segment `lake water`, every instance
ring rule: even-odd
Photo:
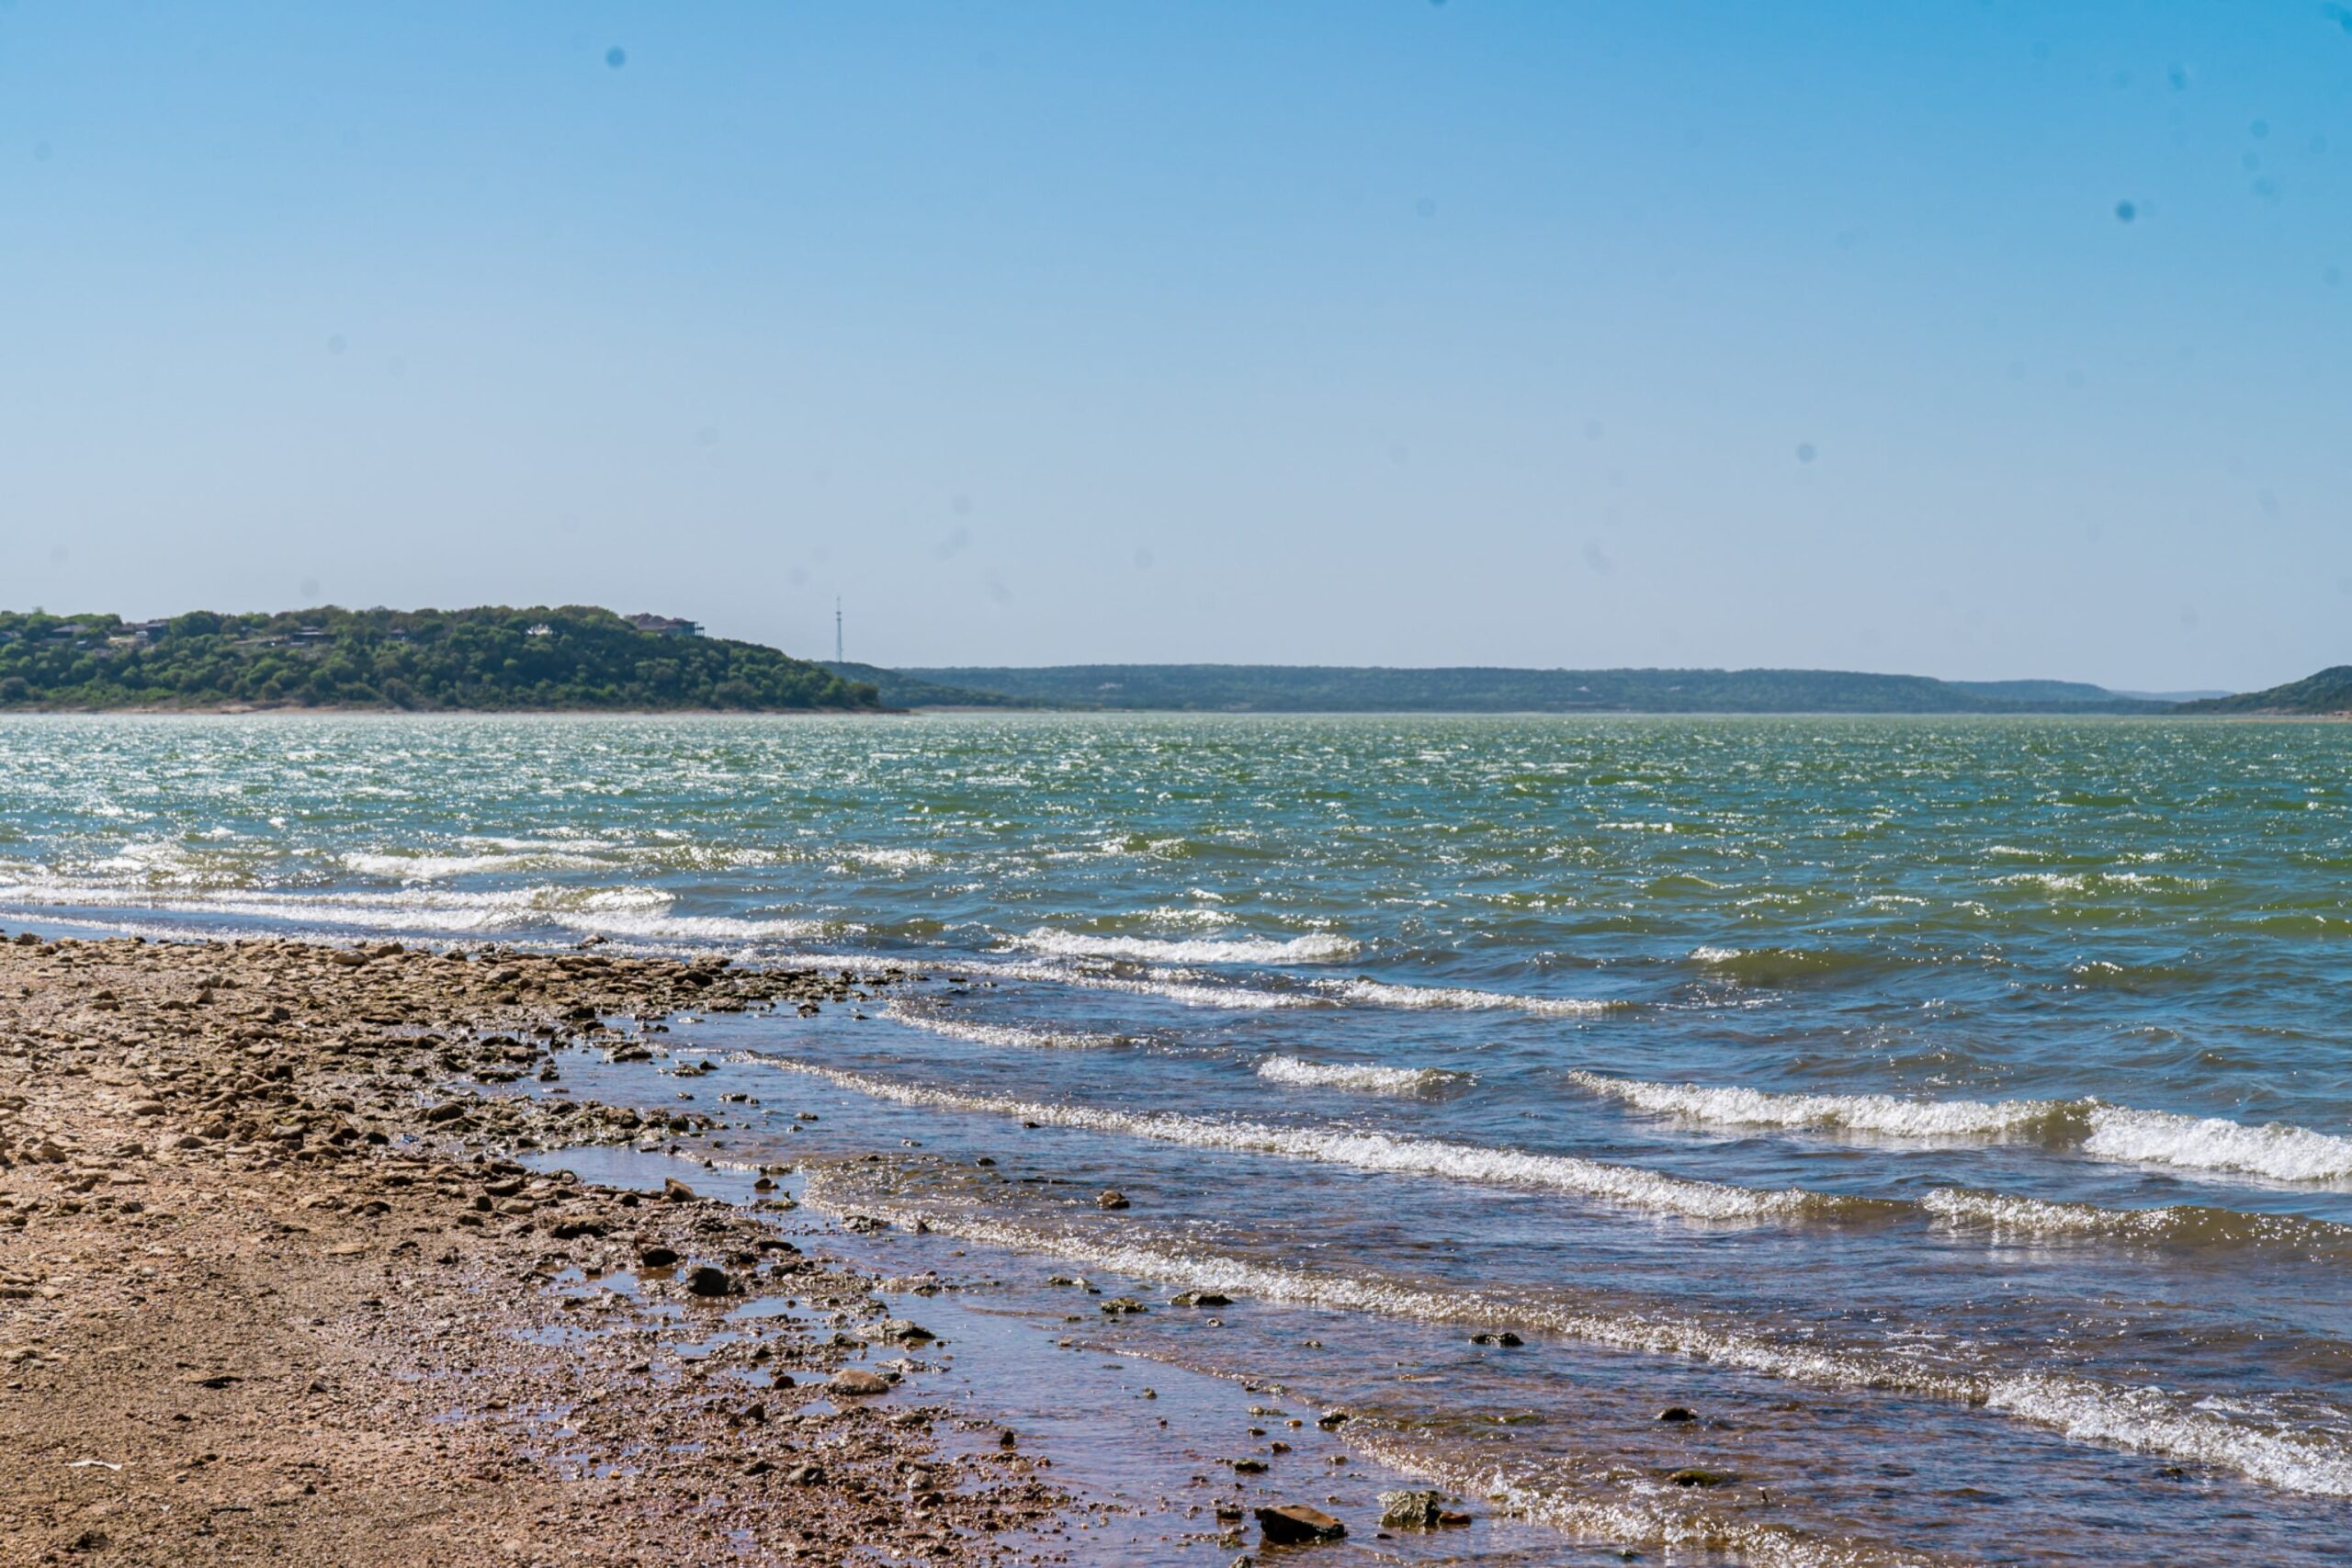
[[[762,962],[902,960],[934,978],[861,1018],[735,1016],[677,1023],[666,1043],[721,1064],[695,1092],[751,1094],[731,1157],[887,1153],[809,1175],[816,1199],[925,1223],[1042,1303],[1071,1271],[1157,1293],[1198,1285],[1238,1298],[1216,1320],[1170,1307],[1100,1330],[1148,1355],[1358,1410],[1357,1450],[1514,1504],[1577,1541],[1778,1562],[2341,1562],[2352,1526],[2352,728],[2164,721],[986,716],[878,719],[442,718],[0,719],[0,924],[179,934],[232,930],[728,953]]]

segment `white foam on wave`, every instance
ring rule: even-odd
[[[342,864],[359,874],[409,882],[443,880],[464,875],[511,870],[590,869],[607,865],[605,860],[577,853],[535,850],[520,850],[450,855],[346,852],[338,857]]]
[[[414,886],[375,892],[271,893],[254,890],[207,896],[158,897],[128,889],[0,886],[0,903],[15,898],[62,906],[152,909],[159,912],[293,922],[318,927],[475,934],[545,926],[587,933],[660,940],[745,942],[798,940],[857,932],[861,927],[821,919],[683,916],[671,913],[672,895],[642,885],[589,888],[540,884],[496,891],[472,893]]]
[[[1110,1270],[1268,1301],[1449,1323],[1516,1324],[1618,1349],[1692,1359],[1814,1385],[1903,1393],[1986,1408],[2053,1430],[2073,1440],[2218,1466],[2284,1491],[2352,1498],[2352,1450],[2323,1430],[2288,1429],[2245,1423],[2181,1394],[2044,1372],[1947,1371],[1915,1359],[1679,1314],[1610,1308],[1473,1290],[1443,1290],[1379,1276],[1273,1266],[1134,1235],[1112,1241],[1009,1221],[885,1202],[859,1204],[896,1221],[1009,1250],[1059,1257]],[[843,1208],[839,1171],[815,1171],[803,1194],[820,1208]]]
[[[2070,1102],[2041,1100],[1911,1100],[1885,1095],[1780,1093],[1744,1088],[1660,1083],[1613,1077],[1573,1068],[1565,1077],[1579,1087],[1651,1112],[1713,1124],[1834,1128],[1913,1137],[2007,1136],[2036,1134],[2075,1113]]]
[[[992,964],[940,964],[936,967],[1136,995],[1154,996],[1190,1006],[1248,1011],[1324,1005],[1323,998],[1311,994],[1234,986],[1203,984],[1175,976],[1182,972],[1165,972],[1141,976],[1044,964],[997,962]]]
[[[1118,1045],[1123,1042],[1118,1035],[1053,1030],[999,1023],[987,1023],[955,1017],[934,1009],[893,1002],[885,1008],[883,1015],[890,1021],[945,1036],[984,1045],[1018,1048],[1091,1049]]]
[[[2249,1173],[2281,1181],[2305,1182],[2352,1179],[2352,1139],[2279,1122],[2253,1126],[2226,1120],[2098,1104],[2088,1111],[2089,1133],[2081,1146],[2086,1155],[2110,1161],[2159,1164],[2199,1170]]]
[[[1468,1080],[1470,1075],[1434,1068],[1409,1068],[1351,1063],[1325,1063],[1276,1055],[1261,1061],[1257,1075],[1271,1081],[1298,1087],[1329,1088],[1362,1092],[1407,1095],[1421,1093]]]
[[[1921,1199],[1923,1210],[1947,1222],[2034,1236],[2117,1235],[2156,1242],[2172,1238],[2180,1211],[2169,1206],[2138,1210],[2114,1210],[2086,1203],[2057,1201],[1960,1188],[1939,1188]]]
[[[2052,1201],[1960,1188],[1932,1190],[1920,1201],[1925,1212],[1948,1223],[2034,1238],[2068,1237],[2116,1238],[2128,1242],[2212,1248],[2278,1247],[2332,1260],[2352,1259],[2352,1225],[2301,1215],[2246,1212],[2199,1205],[2177,1204],[2115,1210],[2087,1203]]]
[[[659,916],[628,916],[595,910],[557,910],[546,916],[554,923],[584,932],[665,940],[748,942],[804,940],[811,937],[853,934],[863,929],[854,924],[820,919],[751,919],[732,917]]]
[[[1171,939],[1092,935],[1040,926],[1018,940],[1020,945],[1041,953],[1068,957],[1125,958],[1148,963],[1187,964],[1250,964],[1271,965],[1311,964],[1340,962],[1361,951],[1355,941],[1334,933],[1314,933],[1295,938]]]
[[[1317,988],[1327,995],[1348,1002],[1413,1010],[1516,1010],[1542,1016],[1585,1016],[1600,1014],[1625,1004],[1586,998],[1537,997],[1457,987],[1423,987],[1359,978],[1351,981],[1321,983]]]
[[[941,858],[935,852],[917,847],[888,847],[850,845],[834,850],[828,869],[837,874],[858,870],[906,871],[929,867],[938,864]]]
[[[1131,1112],[1039,1102],[904,1083],[783,1057],[747,1055],[741,1059],[820,1077],[842,1089],[901,1103],[1019,1118],[1024,1121],[1207,1148],[1311,1160],[1376,1172],[1435,1176],[1480,1183],[1553,1189],[1647,1211],[1708,1221],[1758,1221],[1839,1213],[1896,1212],[1903,1206],[1880,1201],[1820,1194],[1802,1190],[1757,1190],[1577,1158],[1343,1129],[1288,1127],[1161,1112]]]

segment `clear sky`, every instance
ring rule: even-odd
[[[899,664],[1153,660],[1830,666],[1983,678],[2057,675],[2137,688],[2252,687],[2352,660],[2352,9],[2314,0],[1685,4],[1658,0],[1288,0],[1282,4],[159,4],[0,0],[0,605],[119,610],[584,602],[695,616],[718,632],[829,653],[834,595],[846,600],[850,657]]]

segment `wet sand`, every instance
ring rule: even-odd
[[[34,942],[13,936],[0,952],[0,1562],[837,1562],[861,1548],[948,1564],[1032,1561],[1057,1555],[1069,1500],[1014,1432],[877,1393],[923,1371],[924,1339],[872,1297],[876,1280],[741,1209],[675,1186],[657,1196],[526,1168],[505,1156],[705,1125],[698,1112],[661,1119],[557,1097],[498,1099],[501,1082],[553,1072],[551,1046],[585,1041],[629,1050],[608,1019],[858,1002],[893,976],[737,971],[719,963],[238,942]],[[726,1317],[753,1293],[798,1310]]]

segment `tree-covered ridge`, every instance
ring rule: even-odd
[[[853,661],[823,660],[821,666],[849,682],[869,683],[877,689],[882,705],[892,708],[1035,707],[1063,705],[1035,699],[1018,699],[995,692],[944,685],[910,677],[903,672]]]
[[[0,710],[239,706],[381,708],[415,711],[872,709],[879,705],[875,688],[757,644],[641,627],[610,611],[592,606],[356,612],[333,606],[276,614],[227,615],[198,611],[159,621],[127,624],[116,615],[0,612]]]
[[[898,671],[910,690],[922,683],[1004,694],[1016,700],[1053,706],[1186,711],[1341,712],[1345,711],[1951,714],[2162,712],[2166,706],[2071,682],[1951,682],[1927,677],[1804,670],[1401,668],[1219,665],[1105,665],[1033,668],[926,668]]]
[[[2337,666],[2323,670],[2302,680],[2259,691],[2184,704],[2179,710],[2187,713],[2319,715],[2352,713],[2352,666]]]

